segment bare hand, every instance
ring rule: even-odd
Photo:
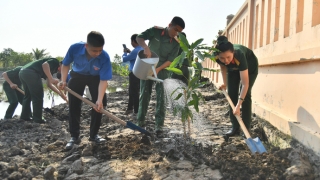
[[[103,107],[102,101],[97,101],[96,103],[96,107],[93,107],[95,111],[96,111],[100,113],[102,113],[100,111]]]
[[[59,82],[59,80],[58,79],[52,78],[50,81],[51,84],[57,85]]]
[[[11,89],[16,89],[18,86],[16,84],[12,84],[10,85]]]
[[[226,90],[226,86],[227,85],[223,84],[219,87],[219,90],[224,90],[222,89]]]
[[[66,82],[64,82],[60,81],[58,84],[58,88],[61,90],[63,90],[66,86]]]
[[[144,55],[145,53],[146,58],[150,58],[151,56],[151,52],[149,48],[150,47],[146,47],[144,50]]]
[[[235,115],[239,115],[240,117],[240,105],[237,105],[234,110],[233,113]]]

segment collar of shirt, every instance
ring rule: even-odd
[[[161,33],[161,36],[165,36],[165,35],[169,37],[170,39],[170,43],[172,43],[172,40],[173,38],[169,36],[168,32],[168,28],[166,28],[164,29],[163,30]]]

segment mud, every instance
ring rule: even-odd
[[[47,121],[45,125],[21,120],[17,117],[7,120],[0,120],[0,179],[112,179],[163,179],[167,180],[172,179],[263,179],[319,179],[315,172],[316,167],[309,160],[300,149],[290,148],[282,149],[268,143],[257,117],[253,117],[252,130],[252,137],[259,137],[264,143],[268,153],[262,154],[252,154],[241,136],[230,138],[226,143],[222,135],[231,128],[231,124],[227,116],[228,105],[226,100],[222,94],[215,90],[211,83],[200,89],[206,101],[200,105],[200,112],[191,127],[191,132],[187,138],[183,136],[183,127],[179,118],[173,116],[168,108],[165,122],[164,133],[160,136],[147,137],[139,132],[126,128],[103,115],[102,123],[99,134],[108,141],[103,144],[96,144],[88,141],[90,121],[90,107],[83,103],[81,122],[81,143],[68,152],[64,148],[70,137],[68,130],[68,108],[66,104],[61,104],[43,112]],[[109,93],[107,110],[119,118],[126,121],[137,122],[133,114],[127,116],[123,115],[126,109],[128,98],[128,91]],[[147,130],[154,134],[155,93],[150,103],[147,116]],[[108,85],[119,86],[125,82],[124,78],[117,77]]]

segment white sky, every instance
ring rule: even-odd
[[[31,52],[34,48],[45,49],[52,57],[60,56],[64,57],[70,45],[77,42],[86,41],[86,37],[89,32],[93,30],[101,32],[105,39],[105,44],[104,48],[109,54],[112,61],[115,54],[122,55],[123,51],[122,44],[127,44],[128,48],[132,49],[130,42],[131,35],[135,33],[140,33],[149,28],[155,25],[164,27],[168,25],[174,16],[179,16],[183,18],[186,24],[184,31],[190,43],[200,38],[204,38],[204,43],[211,45],[213,40],[217,34],[218,30],[225,28],[227,15],[232,14],[236,14],[246,0],[137,0],[119,0],[115,1],[105,0],[0,0],[0,53],[5,48],[10,48],[17,52]]]

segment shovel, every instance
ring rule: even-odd
[[[124,121],[113,115],[107,111],[103,109],[100,109],[100,113],[101,112],[118,123],[129,128],[133,130],[137,130],[141,132],[142,133],[146,134],[147,136],[151,136],[151,134],[149,132],[142,128],[129,121],[127,122]],[[63,88],[71,94],[78,98],[92,107],[96,107],[96,105],[92,102],[89,100],[84,98],[78,94],[67,87]]]
[[[251,152],[254,154],[258,152],[260,154],[265,153],[267,152],[265,148],[259,138],[257,137],[253,139],[251,137],[247,129],[240,116],[239,115],[235,115],[236,118],[247,139],[245,139],[245,141]],[[235,107],[232,101],[226,91],[223,88],[223,93],[234,111]]]

